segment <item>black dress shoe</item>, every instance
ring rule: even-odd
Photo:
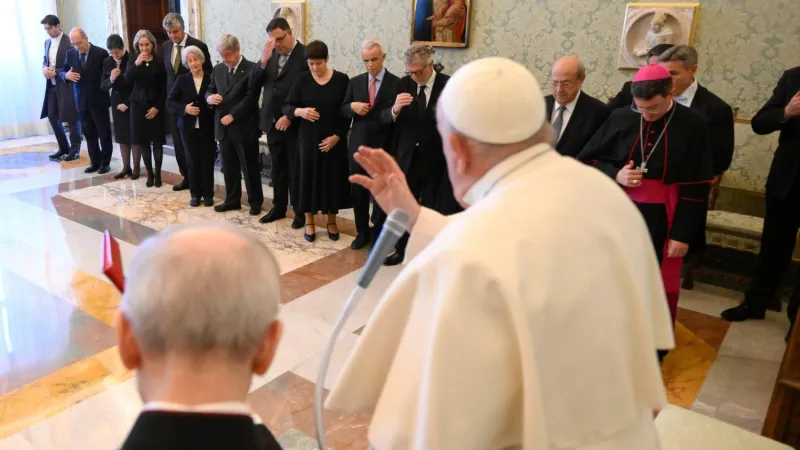
[[[210,207],[214,205],[214,201],[213,198],[205,198],[203,201],[203,205],[207,207]]]
[[[130,178],[131,176],[131,180],[136,180],[140,178],[140,172],[136,171],[137,172],[132,172]]]
[[[189,189],[189,185],[188,181],[184,178],[181,182],[173,186],[172,190],[175,191],[180,191],[184,190]]]
[[[147,177],[146,186],[147,188],[153,187],[154,183],[154,176],[148,173]]]
[[[69,154],[69,151],[59,151],[55,153],[50,155],[49,154],[49,159],[53,161],[59,161],[64,157]]]
[[[98,172],[100,168],[99,166],[88,166],[84,171],[84,173],[91,173]]]
[[[316,231],[312,234],[311,234],[304,232],[304,239],[309,242],[314,242],[316,239]]]
[[[63,160],[66,162],[77,160],[80,158],[80,154],[79,152],[75,152],[65,156]]]
[[[297,214],[297,212],[292,222],[291,227],[293,229],[299,229],[304,227],[305,225],[305,215],[303,214]]]
[[[114,176],[114,179],[123,179],[127,176],[132,175],[132,173],[130,169],[126,169],[128,170],[123,170]]]
[[[268,213],[259,219],[259,223],[266,224],[282,219],[286,217],[286,210],[281,210],[275,207],[273,207]]]
[[[742,302],[739,306],[725,310],[721,314],[722,318],[731,322],[739,322],[751,319],[765,319],[765,310],[757,308],[746,302]]]
[[[241,209],[241,205],[233,205],[224,202],[220,204],[215,206],[214,209],[217,212],[225,212],[229,211],[240,210]]]
[[[329,239],[333,241],[338,241],[340,237],[340,232],[332,233],[329,228],[328,229],[327,231]]]
[[[98,169],[97,173],[102,175],[103,174],[109,173],[111,169],[110,168],[109,166],[102,166]]]
[[[154,184],[157,188],[162,186],[162,180],[160,175],[155,175],[154,180]]]
[[[386,266],[394,266],[398,265],[402,263],[404,259],[404,254],[403,254],[399,252],[395,252],[385,259],[384,264]]]
[[[254,216],[260,215],[262,210],[261,211],[261,207],[251,207],[249,211],[249,215]]]
[[[369,233],[358,233],[356,237],[350,245],[351,249],[358,250],[366,246],[371,241],[371,237]]]
[[[200,199],[196,197],[192,197],[189,202],[189,205],[192,207],[199,207],[200,203]]]

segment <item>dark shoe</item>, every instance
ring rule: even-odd
[[[98,172],[100,168],[99,166],[93,166],[89,165],[84,171],[84,173],[91,173]]]
[[[249,215],[254,216],[260,215],[262,210],[261,207],[251,207],[249,211]]]
[[[662,364],[669,351],[667,350],[657,350],[657,354],[659,362],[659,364]]]
[[[305,215],[303,214],[296,214],[293,220],[291,227],[293,229],[299,229],[304,227],[305,225]]]
[[[69,154],[69,151],[59,151],[55,153],[50,155],[49,154],[49,159],[53,161],[59,161],[67,155]]]
[[[136,171],[138,172],[132,172],[131,175],[131,180],[136,180],[140,178],[140,172]]]
[[[98,169],[97,173],[101,175],[105,174],[110,172],[110,166],[102,166]]]
[[[275,207],[273,207],[268,213],[259,219],[259,223],[266,224],[282,219],[286,217],[286,210],[281,210]]]
[[[371,237],[369,233],[358,233],[356,237],[350,245],[351,249],[358,250],[366,246],[371,241]]]
[[[338,241],[340,237],[340,233],[338,231],[336,232],[331,232],[331,226],[338,228],[335,223],[332,223],[327,225],[327,231],[329,239],[333,241]]]
[[[210,207],[214,205],[214,203],[213,198],[205,198],[203,201],[203,205],[207,207]]]
[[[184,190],[189,189],[189,182],[184,178],[181,182],[173,186],[172,189],[174,191],[180,191]]]
[[[75,152],[66,156],[63,160],[66,162],[77,160],[80,158],[80,154],[79,152]]]
[[[189,205],[192,207],[199,207],[200,203],[200,199],[196,197],[192,197],[189,202]]]
[[[386,266],[394,266],[398,265],[402,263],[404,259],[404,255],[399,252],[395,251],[394,253],[389,256],[385,259],[384,264]]]
[[[241,205],[233,205],[224,202],[220,204],[215,206],[214,209],[217,212],[225,212],[229,211],[240,210],[241,209]]]
[[[742,302],[739,306],[725,310],[721,314],[722,318],[731,322],[739,322],[751,319],[765,319],[765,310],[756,308],[746,302]]]
[[[304,232],[304,237],[306,241],[310,242],[314,242],[316,238],[316,231],[314,225],[309,225],[306,229],[310,228],[308,227],[314,228],[314,233],[310,234],[308,232]]]
[[[782,304],[781,299],[777,297],[767,304],[766,309],[769,310],[777,312],[781,312],[782,310]]]
[[[147,188],[153,187],[154,183],[154,176],[148,173],[147,177],[146,186]]]
[[[162,186],[162,180],[160,175],[155,175],[154,180],[154,186],[158,188]]]
[[[127,176],[132,175],[131,169],[126,169],[128,170],[123,169],[123,170],[114,176],[114,179],[123,179]]]

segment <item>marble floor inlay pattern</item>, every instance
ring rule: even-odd
[[[248,403],[259,413],[286,450],[315,449],[312,394],[323,348],[368,252],[350,250],[349,245],[356,233],[351,211],[343,211],[339,218],[342,239],[331,242],[324,231],[325,216],[317,216],[318,238],[313,244],[303,240],[302,231],[290,229],[292,216],[265,226],[245,209],[220,214],[207,207],[188,207],[188,193],[170,190],[181,179],[175,158],[164,156],[164,187],[146,188],[143,180],[113,180],[122,163],[114,156],[110,175],[84,174],[83,169],[88,162],[85,150],[78,162],[54,163],[46,157],[57,149],[52,135],[0,143],[0,280],[0,450],[88,450],[116,448],[124,438],[142,405],[136,391],[135,374],[124,369],[116,350],[113,327],[121,294],[102,276],[98,244],[105,229],[119,238],[124,266],[144,239],[171,225],[206,220],[224,221],[250,230],[276,253],[282,272],[281,313],[286,332],[272,366],[264,376],[253,376]],[[764,322],[729,324],[718,317],[719,311],[740,301],[739,293],[699,283],[695,290],[683,292],[675,331],[676,347],[663,362],[662,371],[670,402],[757,432],[761,427],[784,349],[783,336],[788,325],[784,315],[770,312]],[[381,296],[402,267],[384,267],[350,318],[336,344],[325,388],[331,387]],[[333,450],[366,450],[368,415],[337,416],[326,412],[327,438]],[[221,174],[216,173],[215,201],[225,198]],[[271,189],[265,185],[264,214],[271,206]]]

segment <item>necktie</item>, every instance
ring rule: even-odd
[[[425,93],[426,85],[420,86],[420,90],[417,99],[420,118],[425,115],[427,107],[427,98]]]
[[[376,78],[372,77],[370,81],[369,88],[369,101],[370,107],[374,106],[375,99],[376,95]]]
[[[173,72],[177,74],[179,69],[181,58],[181,54],[182,46],[180,45],[176,45],[176,56],[173,63]]]
[[[228,79],[229,85],[232,81],[233,76],[234,72],[234,69],[232,68],[228,70]]]
[[[282,71],[285,65],[286,61],[288,57],[281,55],[278,59],[278,73],[279,75]]]
[[[80,55],[80,59],[82,68],[85,67],[86,63],[87,54],[85,53],[81,53]]]
[[[563,118],[564,111],[566,110],[565,106],[561,105],[563,106],[559,106],[557,116],[552,125],[554,133],[554,147],[559,141],[562,130]]]

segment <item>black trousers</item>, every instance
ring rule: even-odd
[[[186,164],[188,171],[188,176],[191,198],[197,198],[212,199],[214,194],[214,167],[216,156],[216,144],[213,136],[206,131],[194,128],[187,130],[181,130],[180,136],[186,153]]]
[[[167,117],[169,131],[172,136],[175,154],[180,174],[185,178],[190,175],[188,173],[189,170],[187,162],[187,158],[185,145],[182,141],[182,136],[178,124],[178,117],[168,112]]]
[[[272,162],[271,178],[273,183],[273,204],[275,208],[281,209],[285,212],[290,204],[295,208],[297,201],[297,177],[296,173],[297,161],[297,137],[294,131],[281,132],[275,129],[271,129],[267,134],[268,144]]]
[[[242,174],[244,177],[245,186],[248,194],[248,202],[251,208],[261,208],[264,200],[261,178],[259,155],[259,146],[257,138],[243,142],[230,138],[225,138],[220,141],[221,152],[226,190],[226,196],[225,203],[231,205],[241,205],[242,192],[241,187]]]
[[[371,195],[367,189],[355,183],[351,183],[351,200],[353,204],[356,229],[358,234],[368,234],[370,229],[369,224],[370,218],[369,211]],[[349,157],[350,173],[353,174],[367,175],[366,171],[356,162],[351,154]]]
[[[106,166],[110,164],[113,148],[112,140],[109,108],[90,108],[85,111],[80,112],[81,125],[87,144],[90,160],[92,166]]]
[[[60,153],[78,152],[80,148],[81,136],[81,128],[80,121],[68,122],[68,126],[70,134],[68,143],[65,131],[62,122],[59,118],[60,114],[56,88],[48,82],[46,92],[47,110],[48,114],[47,116],[57,140]]]
[[[757,267],[751,284],[745,296],[746,302],[761,310],[765,310],[767,305],[776,295],[787,273],[796,241],[797,234],[800,227],[800,177],[797,178],[786,199],[782,199],[767,192],[765,198],[766,210],[760,250]],[[796,285],[788,306],[787,313],[790,321],[794,323],[800,301],[800,290]]]

